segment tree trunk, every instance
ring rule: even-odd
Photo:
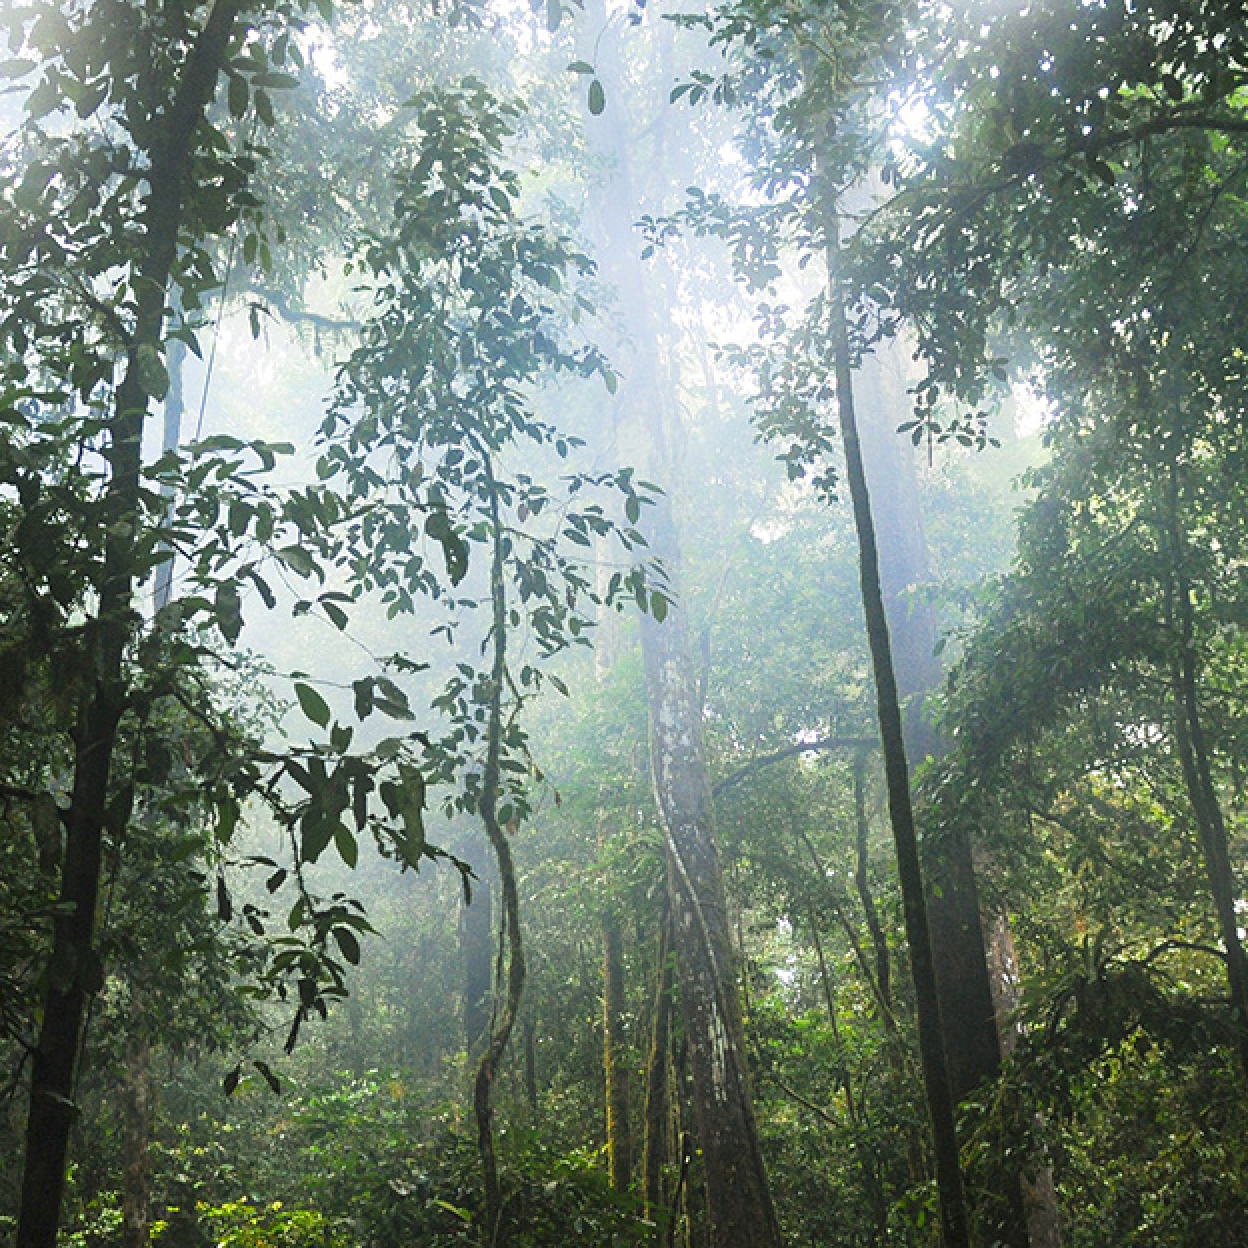
[[[702,1149],[711,1248],[773,1248],[781,1242],[758,1139],[738,1001],[736,978],[703,748],[697,694],[688,652],[682,608],[673,604],[662,624],[651,616],[643,618],[642,638],[650,716],[652,775],[669,864],[673,940],[681,981],[681,999],[692,1077],[699,1145]],[[652,544],[674,581],[677,565],[669,505],[665,498],[658,504]]]
[[[914,594],[930,577],[913,462],[894,430],[908,409],[903,377],[890,384],[886,374],[887,359],[871,356],[855,372],[855,399],[859,399],[864,466],[878,527],[881,584],[894,650],[898,686],[904,709],[903,726],[909,760],[915,767],[944,754],[945,745],[925,712],[923,700],[939,688],[943,672],[936,652],[937,628],[931,608]],[[999,1073],[1001,1058],[969,830],[957,825],[924,842],[923,860],[934,961],[952,1095],[957,1104]]]
[[[1008,1058],[1016,1046],[1021,1034],[1015,1015],[1020,1002],[1018,962],[1012,929],[1006,917],[1000,914],[989,929],[988,953],[995,1011],[998,1019],[1002,1054]],[[1025,1171],[1019,1178],[1030,1248],[1062,1248],[1063,1241],[1057,1195],[1052,1166],[1044,1163],[1032,1172]],[[1046,1125],[1042,1116],[1037,1114],[1035,1121],[1037,1132],[1043,1136]]]
[[[677,533],[669,499],[663,495],[642,520],[653,554],[662,561],[674,600],[663,621],[646,614],[641,629],[649,713],[652,780],[667,854],[672,930],[705,1187],[710,1248],[777,1248],[780,1237],[762,1158],[745,1055],[738,992],[701,730],[701,713],[680,593]],[[595,215],[603,243],[604,275],[617,286],[621,311],[620,362],[625,379],[617,400],[621,411],[632,411],[653,453],[654,478],[672,488],[668,438],[676,426],[666,420],[675,405],[661,366],[660,311],[656,308],[640,262],[633,223],[638,213],[630,179],[631,145],[621,123],[629,114],[623,56],[614,44],[621,26],[609,24],[600,5],[593,18],[601,18],[604,35],[594,57],[612,103],[590,134],[614,175],[595,195]]]
[[[161,141],[154,146],[143,215],[144,234],[130,284],[136,293],[135,323],[108,431],[109,483],[103,500],[104,564],[95,629],[94,684],[79,708],[70,803],[65,815],[66,849],[42,1021],[34,1053],[17,1248],[55,1248],[65,1180],[69,1134],[76,1114],[75,1083],[87,1003],[102,981],[102,970],[94,942],[104,828],[109,816],[124,824],[130,799],[122,791],[110,807],[113,752],[129,696],[123,662],[137,627],[132,601],[139,576],[136,539],[141,517],[141,447],[149,400],[143,377],[146,353],[162,353],[167,295],[188,188],[195,134],[211,98],[241,9],[241,0],[217,0],[191,49],[160,127]]]
[[[969,1248],[969,1226],[962,1184],[954,1111],[942,1034],[941,1016],[913,811],[900,701],[881,584],[874,524],[854,409],[851,355],[845,311],[837,273],[839,245],[837,219],[829,207],[824,216],[829,261],[831,330],[833,338],[837,406],[846,464],[846,475],[858,540],[862,600],[873,669],[890,814],[896,851],[906,933],[915,988],[920,1051],[933,1139],[944,1248]]]

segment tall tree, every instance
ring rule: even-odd
[[[165,12],[156,28],[139,34],[140,12],[123,7],[84,14],[66,44],[51,8],[19,33],[19,46],[31,48],[48,72],[43,89],[55,93],[58,73],[83,91],[78,110],[88,113],[110,96],[126,106],[124,117],[135,154],[147,159],[140,175],[146,186],[135,216],[138,231],[131,239],[132,254],[122,257],[134,303],[114,314],[129,321],[118,366],[120,377],[105,424],[108,484],[101,497],[99,524],[108,533],[99,574],[92,663],[94,674],[79,704],[70,801],[64,813],[65,854],[49,984],[34,1056],[18,1243],[21,1248],[52,1248],[56,1240],[74,1110],[75,1080],[85,1009],[101,975],[94,937],[105,825],[120,813],[114,802],[113,756],[129,697],[125,658],[135,636],[134,593],[145,570],[138,541],[142,514],[141,447],[150,402],[161,397],[168,293],[188,212],[196,200],[196,161],[202,149],[204,118],[234,45],[245,32],[242,0],[217,0],[205,13]],[[135,89],[124,62],[137,52],[117,40],[148,39],[160,63],[144,67]],[[91,43],[106,50],[99,61],[76,50]]]
[[[728,920],[701,725],[701,699],[689,649],[676,524],[669,498],[657,502],[646,530],[648,543],[663,568],[671,603],[642,619],[642,646],[649,708],[651,772],[667,856],[672,939],[692,1077],[699,1146],[703,1156],[710,1241],[714,1248],[772,1248],[781,1241],[760,1145],[743,1032],[734,952]],[[594,204],[606,274],[615,286],[622,311],[619,406],[650,445],[655,474],[672,491],[680,487],[669,443],[675,434],[673,380],[662,365],[661,309],[642,269],[634,223],[640,214],[631,149],[622,120],[631,113],[627,66],[637,67],[635,56],[626,53],[623,32],[627,27],[598,10],[593,16],[601,23],[594,64],[611,105],[603,110],[591,99],[590,142],[610,174],[595,191]]]

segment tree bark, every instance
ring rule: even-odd
[[[761,1153],[746,1060],[735,973],[702,739],[696,687],[688,652],[682,608],[673,604],[662,624],[649,615],[642,620],[642,640],[650,714],[652,775],[669,864],[673,939],[681,980],[681,998],[692,1078],[698,1137],[703,1156],[711,1248],[775,1248],[781,1241]],[[674,579],[676,562],[669,502],[658,502],[652,545]]]
[[[17,1248],[55,1248],[65,1181],[69,1135],[76,1115],[75,1084],[87,1003],[103,978],[94,942],[104,828],[110,813],[126,819],[128,802],[123,792],[110,812],[113,755],[128,696],[124,657],[138,629],[132,600],[140,574],[136,540],[141,517],[141,444],[150,401],[143,379],[145,355],[162,352],[168,288],[185,206],[196,133],[213,94],[241,9],[241,0],[216,0],[190,50],[152,152],[139,255],[131,273],[137,313],[108,430],[109,483],[103,500],[104,562],[95,627],[95,682],[79,707],[70,802],[65,818],[66,848],[42,1022],[34,1054]]]

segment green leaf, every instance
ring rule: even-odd
[[[323,728],[328,725],[331,715],[330,708],[322,696],[310,686],[297,681],[294,686],[294,690],[304,714],[311,721]]]
[[[592,65],[584,61],[578,60],[569,64],[567,68],[569,72],[584,75],[594,75],[596,71]]]
[[[598,116],[604,112],[606,104],[605,90],[600,80],[594,77],[589,86],[588,95],[588,109],[591,115]]]
[[[292,545],[278,549],[275,553],[278,558],[299,576],[307,578],[313,575],[317,570],[315,562],[306,550],[298,546]]]
[[[339,822],[335,827],[333,833],[334,844],[342,860],[347,867],[354,869],[358,863],[359,847],[356,838],[345,824]]]
[[[265,1062],[257,1059],[253,1061],[253,1065],[265,1080],[272,1091],[275,1095],[281,1095],[281,1085],[280,1081],[269,1065]]]
[[[228,79],[227,102],[230,115],[234,118],[242,118],[247,111],[249,100],[249,91],[246,79],[240,74],[232,74]]]
[[[313,863],[317,861],[335,835],[335,821],[327,817],[324,811],[317,807],[310,807],[300,824],[301,839],[300,844],[300,854],[302,862]]]
[[[356,936],[350,929],[343,927],[335,927],[332,931],[333,936],[339,947],[345,960],[352,965],[358,965],[361,957],[360,945]]]
[[[425,848],[426,834],[423,818],[426,801],[426,782],[419,770],[409,765],[400,765],[402,784],[400,799],[400,811],[405,833],[399,845],[404,861],[411,866],[417,866]]]
[[[218,874],[216,883],[217,901],[217,916],[220,921],[227,923],[231,920],[233,913],[233,903],[223,876]]]

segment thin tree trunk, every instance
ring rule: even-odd
[[[526,1097],[531,1114],[536,1118],[539,1108],[538,1083],[537,1079],[535,1025],[530,1017],[525,1023],[523,1031],[524,1041],[524,1080]]]
[[[807,914],[819,967],[820,979],[840,1070],[839,1080],[846,1103],[846,1114],[853,1137],[853,1144],[867,1197],[871,1208],[874,1224],[870,1242],[874,1244],[883,1243],[887,1232],[887,1201],[878,1170],[863,1137],[863,1127],[848,1064],[849,1058],[838,1023],[832,982],[814,913]]]
[[[505,535],[501,524],[498,491],[488,453],[480,450],[488,481],[492,556],[490,579],[492,665],[486,728],[486,750],[479,809],[498,869],[502,907],[500,941],[504,950],[505,980],[499,987],[501,1002],[478,1066],[474,1092],[474,1108],[485,1195],[485,1245],[506,1244],[502,1194],[493,1129],[493,1086],[520,1008],[526,975],[516,877],[509,842],[498,821],[497,810],[501,781],[503,722],[503,695],[507,672],[507,644],[508,610],[504,564]]]
[[[166,361],[169,384],[164,401],[164,414],[161,445],[162,453],[175,452],[180,444],[184,405],[183,377],[187,346],[181,339],[174,339],[169,342]],[[171,547],[165,547],[168,556],[156,569],[154,593],[154,607],[158,612],[168,605],[172,597],[174,577],[174,553]],[[161,494],[167,508],[172,496],[172,486],[162,485]]]
[[[936,652],[937,630],[931,607],[913,594],[929,577],[926,539],[922,528],[915,468],[894,430],[906,408],[904,378],[890,385],[884,375],[886,360],[872,355],[855,371],[855,398],[859,401],[865,473],[877,518],[882,590],[892,638],[908,756],[915,768],[945,753],[945,743],[924,710],[924,699],[939,688],[943,672]],[[969,828],[957,823],[924,843],[923,862],[935,970],[941,1002],[942,1027],[954,1102],[959,1103],[999,1074],[1001,1059]]]
[[[875,532],[853,402],[851,353],[845,311],[837,273],[839,246],[836,217],[829,208],[824,215],[829,260],[831,329],[833,338],[837,406],[846,463],[846,474],[858,540],[862,600],[874,675],[890,815],[896,851],[906,933],[916,994],[920,1052],[933,1138],[944,1248],[970,1248],[969,1225],[961,1176],[957,1135],[941,1025],[940,1009],[913,811],[900,701],[881,586]]]
[[[939,687],[943,672],[936,652],[937,626],[931,607],[914,593],[929,579],[927,547],[922,521],[913,458],[894,432],[900,413],[906,411],[905,376],[886,377],[886,366],[901,354],[898,347],[863,360],[854,375],[856,400],[866,393],[861,423],[865,473],[879,525],[881,585],[892,638],[899,690],[903,703],[903,727],[909,760],[918,767],[945,754],[947,743],[926,712],[923,700]],[[1002,1056],[969,826],[958,821],[923,842],[922,855],[934,966],[940,1000],[942,1033],[953,1101],[959,1104],[999,1076]],[[1029,1242],[1024,1174],[1010,1174],[1008,1164],[1003,1171],[1008,1190],[998,1231],[1006,1243],[1022,1248]]]
[[[132,282],[136,303],[135,323],[113,409],[107,454],[110,476],[100,522],[107,536],[95,633],[94,684],[81,705],[77,727],[70,804],[65,816],[66,849],[42,1021],[34,1054],[17,1248],[55,1248],[65,1181],[69,1135],[76,1114],[75,1083],[87,1003],[102,981],[102,969],[94,943],[104,826],[109,813],[113,752],[129,695],[123,662],[136,628],[132,604],[140,569],[136,542],[141,512],[141,445],[150,400],[144,382],[145,353],[162,351],[168,288],[187,194],[196,132],[211,98],[241,9],[241,0],[217,0],[191,49],[154,146],[143,218],[144,235]],[[128,817],[128,800],[121,794],[113,810],[118,818]]]

